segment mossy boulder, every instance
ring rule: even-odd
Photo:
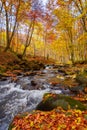
[[[73,88],[70,88],[74,91],[81,92],[85,92],[85,88],[87,87],[87,71],[85,69],[84,71],[79,73],[80,74],[77,74],[75,79],[78,84],[78,86]]]
[[[80,84],[87,84],[87,69],[82,68],[82,69],[76,76],[76,81]]]
[[[74,93],[75,94],[79,94],[84,93],[85,87],[84,85],[80,85],[80,86],[69,87],[70,91]]]
[[[81,102],[74,99],[69,96],[62,95],[58,94],[46,93],[48,94],[45,94],[42,101],[37,105],[36,110],[49,111],[54,109],[58,107],[62,107],[64,110],[73,109],[86,110],[87,109],[86,106],[81,103]]]
[[[87,76],[83,73],[81,74],[77,74],[76,79],[76,80],[80,85],[85,84],[87,85]]]
[[[8,130],[12,130],[14,127],[14,125],[12,124],[10,124]]]
[[[70,87],[69,88],[70,90],[76,94],[83,93],[85,92],[86,94],[85,88],[86,90],[87,84],[87,71],[85,69],[76,74],[76,76],[74,80],[77,84],[76,86]]]

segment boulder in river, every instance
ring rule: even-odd
[[[83,85],[84,86],[78,85],[80,86],[70,87],[69,86],[70,91],[74,93],[75,94],[84,94],[85,90],[85,86]]]
[[[85,105],[81,103],[81,102],[74,99],[69,96],[62,95],[58,94],[46,93],[48,94],[45,94],[42,101],[37,105],[36,110],[47,111],[53,110],[54,109],[58,107],[62,107],[64,110],[73,109],[86,110],[87,109]]]
[[[85,84],[87,85],[87,76],[83,74],[78,74],[76,77],[76,81],[80,84],[82,85]]]
[[[77,73],[76,77],[76,81],[80,84],[87,84],[87,70],[83,68],[82,69],[79,73]]]

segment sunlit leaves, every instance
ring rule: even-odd
[[[64,8],[59,8],[55,10],[54,9],[54,13],[58,19],[58,28],[62,29],[66,29],[72,27],[73,25],[73,21],[74,21],[73,17],[69,14],[68,10]]]

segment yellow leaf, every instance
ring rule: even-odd
[[[31,127],[35,126],[34,125],[33,121],[31,121],[30,124]]]
[[[70,130],[75,130],[76,126],[72,126],[72,129]]]
[[[81,117],[79,117],[75,120],[76,124],[80,124],[81,120]]]

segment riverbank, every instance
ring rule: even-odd
[[[27,73],[31,71],[43,69],[46,64],[50,64],[55,63],[51,60],[47,60],[42,57],[34,57],[30,56],[26,57],[28,58],[22,59],[18,56],[15,54],[11,52],[0,52],[0,78],[1,80],[6,77],[13,77],[11,78],[15,79],[15,77],[24,73],[26,74],[24,75],[29,74]]]

